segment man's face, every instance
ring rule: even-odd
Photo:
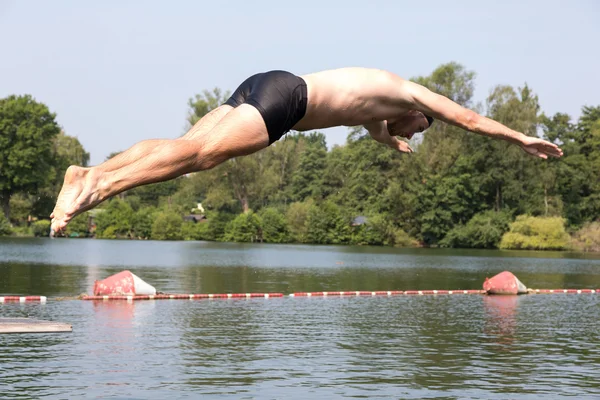
[[[430,126],[424,114],[418,111],[412,110],[395,119],[391,119],[387,121],[388,132],[393,136],[399,136],[411,139],[415,133],[423,132],[425,130]]]

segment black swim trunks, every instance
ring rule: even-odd
[[[255,107],[261,114],[267,127],[269,138],[269,145],[278,140],[294,126],[306,114],[307,100],[307,89],[305,81],[301,78],[288,72],[276,70],[253,75],[242,83],[225,103],[233,107],[246,103]]]

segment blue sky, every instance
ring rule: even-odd
[[[600,36],[600,2],[594,0],[548,1],[441,1],[253,1],[206,2],[194,1],[56,1],[0,0],[0,96],[28,93],[49,106],[67,133],[77,137],[91,154],[91,164],[101,163],[110,152],[124,150],[138,141],[149,138],[175,138],[184,133],[188,99],[203,90],[216,87],[232,90],[246,77],[256,72],[271,69],[285,69],[298,74],[346,66],[362,66],[388,69],[406,78],[428,74],[442,63],[456,61],[477,73],[475,100],[483,101],[493,86],[499,84],[521,86],[526,82],[539,96],[542,109],[548,113],[565,112],[577,118],[583,105],[600,105],[600,53],[597,49]],[[329,145],[344,143],[346,128],[332,128],[325,131]]]

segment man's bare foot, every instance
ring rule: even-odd
[[[53,212],[50,217],[52,218],[51,233],[56,233],[62,231],[73,218],[81,213],[90,209],[100,203],[103,199],[100,198],[99,177],[100,172],[92,168],[85,168],[72,166],[67,169],[64,180],[63,186],[59,194],[56,205]]]
[[[73,202],[77,199],[81,192],[85,183],[85,177],[89,169],[76,166],[70,166],[66,171],[62,187],[57,200],[54,210],[50,216],[52,219],[52,223],[51,230],[55,232],[62,230],[68,221],[63,222],[65,218],[66,211]]]

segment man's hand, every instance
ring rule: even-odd
[[[405,142],[401,140],[394,136],[391,136],[387,128],[387,121],[378,121],[364,126],[367,130],[373,139],[394,149],[401,152],[410,153],[415,151]]]
[[[415,151],[410,147],[408,143],[395,137],[391,137],[391,141],[388,145],[394,149],[405,153],[411,153]]]
[[[562,150],[556,145],[547,141],[538,138],[526,136],[522,141],[520,145],[526,152],[534,156],[546,159],[550,156],[553,157],[561,157],[563,154]]]

